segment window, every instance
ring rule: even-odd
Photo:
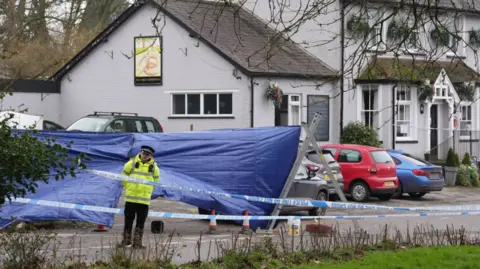
[[[102,128],[109,120],[108,118],[90,117],[85,117],[80,119],[71,125],[67,128],[67,131],[75,131],[94,132],[98,132],[103,131]]]
[[[393,161],[389,154],[385,151],[371,151],[370,154],[375,163],[379,164],[392,163]]]
[[[367,49],[370,50],[379,50],[383,49],[383,19],[381,15],[382,13],[378,10],[368,10],[367,13],[368,19],[368,23],[371,29],[370,28],[370,32],[367,42],[368,40],[368,45]]]
[[[429,164],[425,162],[415,158],[408,156],[404,154],[400,155],[402,156],[403,160],[413,165],[418,166],[422,166],[429,165]]]
[[[410,51],[415,52],[421,47],[420,39],[419,37],[419,33],[418,29],[412,29],[408,37],[407,49]]]
[[[332,154],[334,157],[336,155],[337,149],[338,148],[322,148],[322,150],[325,149],[325,150],[329,150]]]
[[[136,120],[135,123],[135,132],[142,133],[144,132],[142,122],[138,120]]]
[[[398,159],[394,157],[392,157],[392,158],[396,165],[400,165],[402,162]]]
[[[308,176],[308,172],[305,166],[304,165],[300,165],[298,170],[297,171],[295,178],[296,179],[303,179],[307,177]]]
[[[108,132],[126,132],[126,126],[124,120],[116,120],[114,121],[108,125],[105,131]]]
[[[282,103],[280,108],[276,108],[275,113],[275,126],[284,126],[301,125],[301,96],[297,94],[286,94],[282,96]]]
[[[378,129],[379,122],[378,116],[379,114],[378,103],[378,85],[362,85],[362,103],[361,114],[362,120],[366,126],[370,126]]]
[[[150,121],[145,121],[145,123],[147,130],[148,133],[155,133],[155,128],[154,124]]]
[[[473,126],[472,125],[472,106],[468,105],[462,105],[460,106],[461,112],[461,118],[459,128],[460,126],[460,137],[469,139],[470,137],[470,133]]]
[[[360,152],[355,150],[345,149],[341,149],[340,152],[338,161],[341,162],[346,163],[344,162],[351,163],[357,163],[361,162],[362,158],[362,156]]]
[[[399,86],[396,90],[396,137],[402,139],[402,138],[406,139],[407,138],[412,139],[413,137],[412,133],[413,127],[413,94],[411,89],[407,86]]]
[[[172,115],[205,116],[215,116],[232,115],[233,111],[233,93],[189,93],[187,94],[172,94]]]
[[[320,118],[317,125],[316,129],[314,131],[314,136],[316,141],[329,141],[329,135],[330,131],[329,126],[329,105],[330,97],[326,95],[307,95],[307,123],[311,123],[316,113],[320,113]]]

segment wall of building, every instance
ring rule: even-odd
[[[54,93],[47,93],[49,94],[41,93],[32,93],[14,92],[12,96],[8,95],[1,100],[0,101],[0,110],[8,110],[12,109],[18,111],[29,110],[25,113],[37,115],[43,115],[45,120],[48,120],[59,123],[61,115],[60,116],[61,107],[60,98],[60,94]]]
[[[313,110],[316,103],[308,102],[309,96],[316,95],[324,102],[328,102],[328,116],[324,115],[327,119],[321,117],[321,124],[319,128],[328,130],[328,140],[317,141],[321,144],[339,142],[339,111],[338,84],[329,82],[319,81],[280,79],[272,79],[272,81],[277,83],[285,95],[290,94],[296,94],[300,95],[301,109],[301,122],[308,122],[308,112],[314,116]],[[255,104],[254,111],[254,127],[271,126],[275,124],[275,108],[271,100],[267,100],[265,96],[265,92],[269,84],[269,80],[264,78],[255,78],[254,100]]]
[[[195,130],[208,129],[250,127],[250,115],[249,111],[250,103],[250,80],[240,73],[234,74],[235,67],[201,42],[197,48],[197,40],[190,37],[186,31],[167,17],[159,16],[166,21],[162,30],[163,40],[163,86],[134,86],[134,57],[129,58],[132,54],[135,36],[144,36],[155,35],[156,31],[152,24],[151,19],[157,15],[157,9],[147,4],[122,25],[109,37],[107,42],[101,44],[66,75],[61,82],[62,93],[61,98],[62,106],[60,122],[65,125],[73,122],[84,115],[97,111],[135,112],[140,115],[153,116],[161,122],[166,132],[188,131],[192,123]],[[233,118],[171,118],[171,93],[192,93],[196,92],[201,93],[233,92]]]

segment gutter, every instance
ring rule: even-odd
[[[397,87],[398,84],[394,84],[396,85],[392,86],[392,102],[391,100],[392,106],[392,149],[395,149],[396,139],[395,117],[395,91]]]
[[[253,128],[254,128],[254,77],[252,76],[250,76],[250,88],[251,86],[250,92],[251,96],[250,97],[250,127]]]
[[[344,107],[344,82],[345,84],[344,77],[344,68],[345,36],[345,5],[344,1],[340,0],[340,16],[341,30],[340,28],[341,34],[340,40],[341,52],[341,57],[340,84],[340,113],[339,117],[340,117],[339,121],[340,133],[340,137],[342,137],[343,133],[343,129]]]

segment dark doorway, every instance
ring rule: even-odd
[[[438,157],[438,147],[437,149],[438,143],[438,105],[432,105],[430,109],[430,142],[431,156],[435,158],[436,160]]]
[[[283,95],[281,107],[279,109],[276,105],[275,108],[275,126],[288,126],[288,99],[289,101],[288,95]]]

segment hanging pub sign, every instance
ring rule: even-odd
[[[138,37],[134,37],[134,50],[135,78],[134,85],[162,85],[163,77],[162,78],[163,68],[163,56],[162,36],[140,36]]]

